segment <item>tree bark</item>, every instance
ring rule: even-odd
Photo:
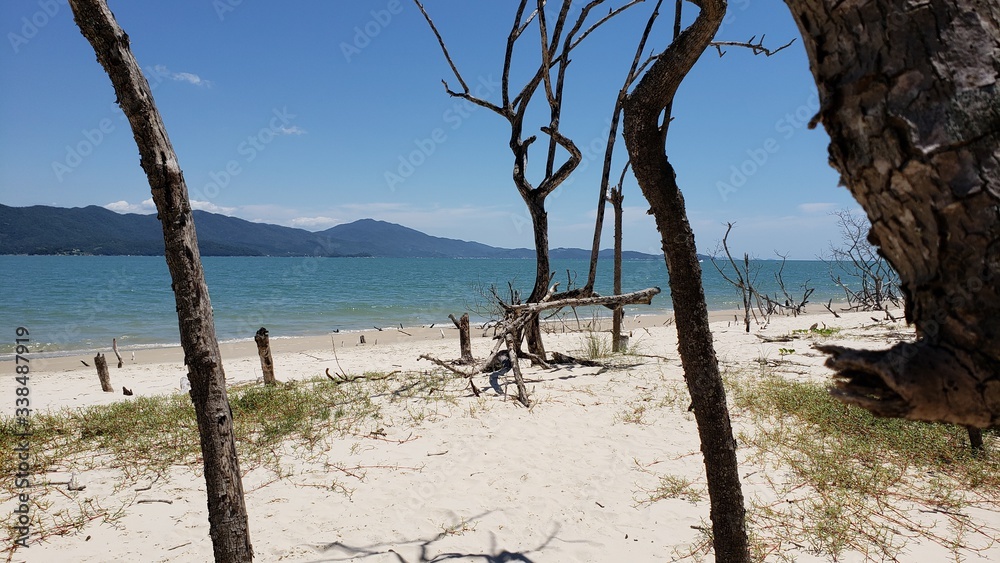
[[[615,295],[620,295],[622,290],[622,245],[623,197],[621,184],[612,190],[609,199],[613,206],[614,218],[614,257],[613,290]],[[627,342],[622,336],[623,306],[619,304],[613,311],[612,334],[612,351],[620,354],[626,350]]]
[[[109,372],[105,356],[99,352],[95,357],[94,360],[95,365],[101,386],[103,392],[115,392],[111,384]]]
[[[129,47],[129,37],[118,25],[105,0],[70,0],[76,23],[94,49],[98,59],[112,81],[119,105],[129,120],[140,155],[140,163],[147,176],[164,235],[166,260],[171,276],[179,323],[181,344],[184,352],[199,431],[207,489],[210,531],[216,562],[252,562],[253,552],[249,536],[243,488],[233,432],[232,414],[226,393],[225,376],[214,328],[214,320],[207,286],[205,282],[187,188],[174,151],[146,80]]]
[[[274,369],[273,360],[269,344],[269,334],[265,327],[261,327],[255,334],[255,339],[261,363],[264,385],[273,386],[277,383],[274,373]]]
[[[549,253],[547,213],[544,208],[544,197],[536,198],[526,200],[533,225],[536,254],[536,277],[532,292],[526,302],[531,303],[538,302],[546,295],[551,278]],[[544,360],[546,353],[541,334],[540,320],[538,315],[534,315],[527,324],[525,335],[529,352],[536,355]]]
[[[831,346],[822,349],[832,355],[826,364],[837,371],[835,396],[880,415],[984,427],[1000,424],[1000,103],[1000,4],[991,0],[874,0],[847,2],[836,0],[786,0],[803,36],[822,105],[814,121],[821,120],[831,138],[830,161],[872,222],[869,238],[899,274],[905,299],[906,320],[916,325],[918,342],[898,344],[887,351],[860,351]]]
[[[664,139],[659,117],[670,104],[683,77],[688,73],[712,39],[725,14],[726,0],[700,0],[694,2],[702,9],[697,18],[654,62],[629,96],[624,107],[623,135],[636,179],[651,208],[661,239],[667,267],[678,333],[678,348],[699,432],[710,498],[710,514],[713,525],[713,543],[717,561],[746,562],[750,560],[735,442],[710,328],[694,237],[685,212],[683,197],[677,185],[674,171],[664,152]]]
[[[474,358],[472,354],[471,343],[469,315],[465,312],[460,319],[456,319],[453,314],[448,316],[459,331],[460,341],[460,362],[466,364],[471,364],[475,362]]]

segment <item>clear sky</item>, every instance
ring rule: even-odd
[[[506,247],[531,247],[532,237],[524,206],[512,183],[508,123],[497,114],[447,97],[440,80],[458,86],[417,6],[408,0],[251,2],[244,0],[176,0],[161,2],[111,0],[111,6],[149,80],[184,173],[195,207],[248,219],[316,230],[367,217],[395,222],[432,234]],[[801,40],[790,47],[771,58],[755,57],[746,49],[729,48],[724,58],[709,50],[683,83],[676,98],[667,152],[676,170],[701,252],[713,251],[729,220],[736,223],[731,246],[767,258],[776,251],[811,260],[840,237],[829,211],[857,206],[827,162],[827,134],[804,127],[819,105]],[[7,205],[104,206],[123,212],[152,213],[149,190],[127,122],[115,105],[111,83],[78,30],[65,0],[5,0],[0,7],[5,44],[0,49],[0,119],[0,202]],[[579,145],[586,159],[568,183],[549,198],[551,247],[590,247],[604,141],[613,103],[653,3],[647,0],[590,36],[575,52],[568,70],[561,130]],[[517,3],[512,1],[426,0],[425,6],[437,24],[467,82],[484,97],[498,103],[504,45]],[[787,8],[778,0],[732,0],[718,40],[744,40],[766,33],[765,44],[774,47],[799,36]],[[658,254],[660,241],[634,178],[625,183],[625,248]],[[528,31],[515,55],[514,89],[537,64],[538,31]],[[544,100],[539,97],[525,129],[541,137],[534,147],[528,176],[537,181],[543,163]],[[673,10],[670,2],[649,47],[660,49],[668,42]],[[620,141],[615,176],[626,159]],[[685,13],[687,23],[698,9],[688,2]]]

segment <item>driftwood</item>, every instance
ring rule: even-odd
[[[511,332],[505,332],[504,336],[510,355],[510,360],[518,393],[518,400],[524,407],[530,407],[530,402],[523,378],[523,375],[520,369],[519,362],[517,358],[516,347],[513,336]]]
[[[474,358],[472,354],[469,319],[468,313],[464,313],[460,319],[456,319],[451,313],[449,317],[459,331],[460,341],[460,351],[461,355],[460,360],[461,363],[470,364],[474,362]]]
[[[118,350],[116,339],[117,338],[113,338],[113,350],[118,360],[118,367],[120,370],[123,366],[123,360]]]
[[[263,376],[264,384],[270,386],[274,386],[277,382],[275,378],[273,361],[269,343],[269,334],[265,327],[261,327],[255,334],[255,340],[260,358]]]
[[[106,360],[104,354],[99,353],[94,357],[95,364],[101,385],[103,392],[115,392],[111,384]]]
[[[401,372],[397,370],[383,374],[366,375],[366,374],[352,376],[348,376],[345,374],[339,373],[335,376],[331,374],[328,367],[325,371],[326,377],[332,381],[338,384],[360,381],[378,381],[388,379]]]
[[[649,304],[654,296],[661,292],[657,286],[643,290],[620,295],[604,296],[594,296],[582,298],[574,298],[523,304],[507,305],[507,318],[500,322],[496,331],[498,342],[491,354],[485,362],[486,367],[492,365],[502,345],[506,342],[504,334],[517,334],[530,319],[533,314],[548,309],[568,307],[602,305],[613,309],[617,306],[628,304]],[[553,296],[557,283],[550,290],[547,297]]]
[[[559,364],[573,364],[592,367],[604,367],[601,363],[591,360],[582,359],[557,352],[552,352],[552,363]]]
[[[475,385],[472,379],[476,372],[470,373],[464,372],[441,360],[425,354],[418,357],[418,359],[423,359],[427,360],[467,379],[475,397],[480,397],[480,390]]]
[[[626,294],[609,296],[593,296],[562,299],[550,301],[558,285],[556,282],[549,290],[542,302],[521,304],[502,304],[506,318],[497,324],[494,337],[497,341],[491,353],[481,365],[470,372],[462,371],[443,361],[427,355],[419,356],[468,379],[473,388],[473,392],[478,396],[478,391],[472,383],[472,378],[475,373],[491,372],[504,368],[499,357],[506,353],[518,391],[518,401],[528,408],[531,404],[518,360],[519,355],[529,359],[545,369],[550,367],[545,358],[531,353],[519,352],[517,339],[521,337],[523,328],[541,311],[566,307],[603,305],[613,309],[626,304],[649,304],[654,296],[660,293],[660,289],[656,287]],[[553,353],[554,362],[564,361],[568,358],[574,363],[585,365],[601,365],[596,363],[579,360],[557,353]],[[449,317],[455,322],[453,315]]]

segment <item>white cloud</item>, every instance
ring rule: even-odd
[[[146,214],[155,212],[155,206],[151,197],[137,204],[132,204],[124,200],[121,200],[104,205],[105,208],[118,213],[133,213]]]
[[[207,201],[191,200],[191,206],[193,210],[200,210],[213,213],[227,215],[232,215],[239,209],[234,207],[223,207]]]
[[[323,216],[317,217],[299,217],[291,220],[291,225],[295,227],[302,228],[308,230],[322,230],[336,225],[338,221],[332,218]]]
[[[835,203],[804,203],[797,206],[797,208],[800,212],[809,214],[826,213],[831,211],[839,205]]]
[[[203,79],[196,74],[185,72],[172,72],[164,65],[155,65],[154,69],[157,74],[162,77],[168,78],[175,81],[187,82],[194,85],[199,86],[211,87],[212,83],[210,81]]]

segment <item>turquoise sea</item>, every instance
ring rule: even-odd
[[[534,277],[534,260],[227,257],[203,258],[219,340],[248,339],[263,325],[273,337],[325,334],[334,331],[449,323],[447,314],[469,312],[474,321],[484,321],[482,290],[492,284],[505,288],[509,279],[527,296]],[[178,344],[179,340],[174,301],[167,268],[163,257],[103,256],[0,256],[0,284],[5,303],[0,311],[0,330],[9,333],[0,346],[0,359],[10,359],[17,326],[30,330],[33,353],[59,354],[108,348],[113,337],[126,349]],[[650,305],[629,307],[629,314],[659,313],[671,310],[665,265],[662,260],[636,260],[623,263],[623,290],[628,292],[656,285],[664,291]],[[785,285],[797,295],[803,282],[817,289],[810,300],[817,311],[828,299],[843,300],[843,292],[830,281],[827,264],[819,261],[788,261],[784,269]],[[702,263],[707,300],[711,309],[734,309],[739,301],[737,293],[708,262]],[[589,267],[586,260],[561,260],[552,265],[564,290],[568,271],[583,284]],[[760,260],[759,286],[771,292],[777,290],[773,274],[780,262]],[[611,294],[612,267],[609,259],[599,269],[597,289],[601,294]],[[595,312],[604,316],[607,310],[599,307]]]

